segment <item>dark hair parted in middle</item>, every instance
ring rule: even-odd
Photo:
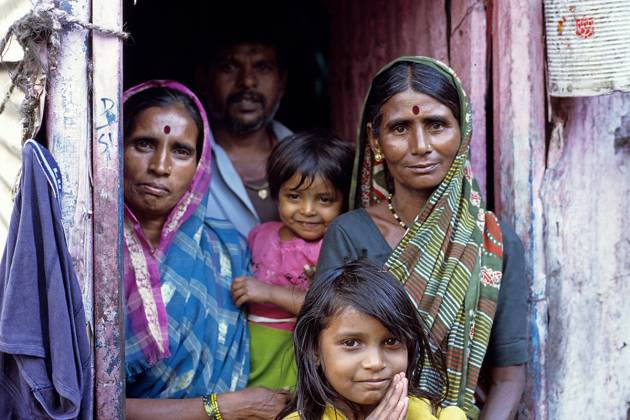
[[[317,175],[332,186],[337,191],[342,192],[345,202],[348,195],[351,180],[354,154],[354,146],[336,137],[325,130],[318,129],[294,134],[282,140],[275,146],[270,155],[267,164],[267,174],[271,195],[274,200],[278,199],[279,192],[283,184],[296,174],[300,175],[301,179],[296,189],[307,188]]]
[[[325,273],[314,282],[308,291],[294,330],[294,344],[298,373],[298,377],[295,397],[277,418],[295,411],[299,413],[301,419],[310,420],[321,419],[327,403],[332,403],[342,398],[329,384],[317,360],[319,352],[320,333],[329,326],[332,317],[349,307],[353,308],[376,319],[395,337],[407,346],[408,354],[408,365],[406,373],[409,383],[409,395],[428,399],[436,408],[446,394],[447,383],[444,358],[404,288],[389,272],[365,259],[345,263],[337,270]],[[421,373],[430,381],[432,391],[427,391],[419,387]],[[428,371],[423,372],[423,364]]]
[[[365,106],[365,123],[371,123],[375,134],[378,138],[382,116],[381,108],[385,102],[395,95],[410,89],[418,93],[429,95],[449,108],[459,123],[460,117],[460,104],[457,90],[445,75],[436,69],[426,64],[407,62],[399,62],[376,76],[373,81]]]
[[[203,122],[198,110],[193,100],[181,92],[167,87],[152,87],[141,91],[130,97],[123,105],[123,132],[125,139],[133,129],[137,118],[142,111],[152,107],[166,108],[175,105],[180,104],[185,108],[195,124],[198,131],[198,135],[196,141],[196,158],[198,162],[202,152],[204,137],[204,131]]]

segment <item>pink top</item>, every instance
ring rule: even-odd
[[[256,226],[250,233],[248,237],[248,243],[252,253],[252,259],[253,273],[256,278],[264,283],[289,287],[294,286],[306,291],[309,285],[307,276],[304,271],[304,266],[308,264],[314,267],[316,265],[323,239],[311,242],[298,238],[290,240],[281,240],[279,233],[283,223],[272,221]],[[295,323],[293,314],[273,304],[262,304],[251,302],[249,306],[250,320],[272,328],[292,331]],[[289,320],[286,322],[263,322],[259,317],[268,318],[275,320]]]

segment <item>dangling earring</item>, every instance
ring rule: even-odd
[[[376,150],[374,153],[374,160],[378,163],[382,162],[384,158],[385,157],[381,154],[380,150]]]

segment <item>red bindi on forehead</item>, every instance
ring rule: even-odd
[[[414,105],[412,108],[412,112],[414,115],[418,115],[420,111],[420,109],[418,105]]]
[[[169,134],[171,130],[171,127],[169,125],[165,125],[163,129],[163,130],[165,134]]]

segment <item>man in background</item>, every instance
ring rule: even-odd
[[[266,174],[266,161],[275,143],[292,133],[285,126],[273,119],[283,96],[287,78],[286,63],[278,46],[267,40],[246,39],[233,41],[214,47],[209,64],[197,70],[197,83],[207,94],[207,106],[214,138],[213,150],[214,156],[207,217],[229,220],[242,235],[246,236],[253,227],[260,223],[278,219],[277,206],[270,197]]]

